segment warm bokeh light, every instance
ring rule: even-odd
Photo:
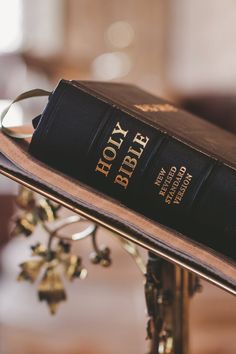
[[[134,40],[135,34],[133,27],[127,22],[125,21],[118,21],[113,23],[109,26],[109,27],[106,32],[106,38],[109,43],[116,48],[122,49],[128,47],[132,42]]]
[[[131,68],[131,61],[129,57],[126,53],[120,52],[113,52],[109,53],[106,53],[102,54],[95,59],[92,64],[93,79],[97,80],[109,80],[122,78],[128,74]]]

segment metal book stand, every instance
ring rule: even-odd
[[[191,273],[179,267],[174,265],[169,262],[149,253],[147,268],[145,290],[147,309],[149,318],[147,326],[147,335],[150,342],[150,349],[149,354],[188,354],[189,305],[189,301],[196,291],[200,291],[201,287],[198,277]]]
[[[21,265],[22,270],[19,276],[20,280],[35,281],[44,264],[46,271],[38,290],[39,299],[48,303],[51,313],[55,313],[59,302],[65,300],[66,296],[65,290],[58,274],[54,269],[58,264],[65,266],[66,274],[69,279],[82,278],[86,275],[86,271],[82,266],[81,258],[70,253],[70,241],[80,240],[86,237],[91,236],[93,250],[91,259],[92,263],[98,263],[105,267],[111,265],[110,252],[109,248],[100,249],[96,237],[97,225],[91,222],[81,231],[68,237],[61,233],[65,226],[86,220],[77,215],[71,216],[64,219],[57,215],[60,206],[49,199],[38,196],[27,188],[21,186],[15,202],[21,210],[21,217],[17,218],[14,233],[29,236],[33,233],[36,226],[39,222],[49,236],[47,247],[41,244],[31,247],[33,255],[41,259],[40,268],[36,265],[35,260],[30,260]],[[149,252],[147,266],[141,258],[137,246],[118,235],[122,246],[134,259],[140,269],[145,276],[145,294],[147,309],[147,338],[149,342],[149,354],[188,354],[189,301],[193,294],[201,288],[198,277],[191,273]],[[52,228],[51,224],[56,220],[60,221],[59,226]],[[55,292],[51,289],[56,280]]]

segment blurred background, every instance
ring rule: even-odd
[[[231,131],[236,133],[236,0],[207,0],[203,1],[185,0],[40,0],[0,0],[0,110],[9,100],[25,90],[38,87],[46,89],[53,89],[60,78],[71,79],[131,82],[155,94],[172,100],[183,107]],[[50,317],[45,304],[37,302],[34,286],[14,281],[19,271],[18,264],[28,258],[30,241],[18,238],[10,240],[8,222],[15,213],[14,198],[17,192],[18,185],[0,176],[0,236],[1,248],[0,299],[0,354],[41,354],[47,352],[60,354],[125,353],[133,354],[146,353],[145,330],[146,322],[143,278],[134,263],[109,233],[101,230],[101,235],[113,250],[114,262],[112,268],[106,269],[90,266],[88,279],[83,282],[76,282],[67,286],[69,301],[61,305],[56,316]],[[236,326],[236,305],[234,297],[202,281],[204,292],[192,299],[190,310],[190,353],[229,354],[236,352],[235,330]],[[13,125],[29,122],[31,118],[39,113],[46,100],[32,100],[21,106],[16,106],[8,123]],[[88,248],[85,244],[79,251],[86,260]],[[43,230],[37,230],[36,239],[43,239]]]

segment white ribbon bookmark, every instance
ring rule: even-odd
[[[34,97],[49,96],[52,92],[48,91],[41,89],[34,89],[29,91],[28,91],[21,94],[14,99],[10,104],[10,105],[5,108],[0,115],[0,130],[5,134],[11,137],[19,139],[24,139],[32,137],[32,134],[17,133],[12,131],[11,129],[6,127],[3,123],[6,116],[12,105],[17,102],[22,101],[22,100]]]

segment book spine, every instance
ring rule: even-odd
[[[235,174],[232,170],[206,155],[190,147],[168,135],[138,120],[115,107],[105,126],[95,139],[86,156],[86,181],[92,186],[119,200],[126,205],[161,223],[174,228],[202,243],[232,258],[235,258],[235,246],[236,227],[235,216],[236,178]]]
[[[68,83],[62,82],[56,90],[44,113],[32,139],[30,150],[37,157],[64,172],[115,198],[124,204],[167,226],[172,227],[199,242],[225,255],[235,259],[236,220],[235,216],[236,184],[236,172],[214,159],[178,140],[117,107]]]

